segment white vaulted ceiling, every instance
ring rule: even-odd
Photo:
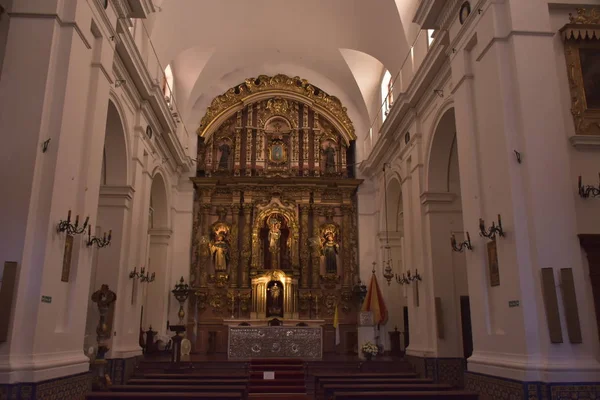
[[[367,132],[372,118],[368,115],[378,92],[383,69],[388,69],[395,76],[408,50],[406,30],[402,23],[408,16],[399,14],[414,7],[399,6],[402,0],[153,0],[159,9],[148,26],[151,31],[151,39],[162,65],[171,64],[175,75],[176,100],[183,119],[190,133],[195,130],[213,98],[250,77],[281,73],[291,76],[300,76],[329,93],[338,97],[347,108],[359,138]],[[416,3],[416,0],[405,0],[404,3]]]

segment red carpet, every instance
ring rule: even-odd
[[[258,398],[256,397],[267,398],[272,400],[281,399],[307,399],[306,394],[304,363],[302,360],[273,359],[267,360],[251,360],[250,365],[250,379],[248,387],[249,397]],[[267,376],[272,374],[273,372],[273,376]]]

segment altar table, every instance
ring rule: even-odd
[[[323,342],[322,327],[260,326],[230,326],[228,341],[228,358],[232,360],[246,360],[254,358],[297,358],[311,360],[318,360],[322,359]]]

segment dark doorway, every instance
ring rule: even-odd
[[[600,235],[596,234],[579,234],[580,243],[584,250],[587,256],[589,268],[589,277],[592,289],[592,291],[596,316],[596,321],[598,329],[598,333],[600,336]]]
[[[409,325],[408,308],[406,305],[403,309],[404,330],[404,351],[409,345]]]
[[[469,296],[460,296],[461,317],[462,333],[463,348],[464,358],[467,359],[472,355],[473,351],[472,327],[471,325],[470,302]]]

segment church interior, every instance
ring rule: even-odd
[[[0,124],[5,142],[0,151],[0,399],[369,399],[590,400],[600,396],[600,0],[195,0],[0,0]]]

